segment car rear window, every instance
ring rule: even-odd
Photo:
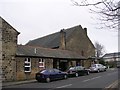
[[[44,70],[40,71],[40,73],[46,73],[47,71],[48,70]]]
[[[75,70],[75,67],[70,67],[69,70]]]

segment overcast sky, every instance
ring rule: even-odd
[[[95,17],[95,15],[91,14],[87,8],[83,7],[81,7],[73,6],[71,0],[0,0],[0,16],[2,17],[9,23],[18,31],[20,32],[20,34],[18,40],[18,44],[25,44],[29,41],[52,33],[57,32],[64,28],[65,29],[79,25],[83,25],[82,26],[84,29],[86,27],[88,30],[88,35],[91,40],[93,43],[94,45],[95,41],[97,41],[105,47],[107,53],[111,53],[119,51],[118,50],[118,34],[116,30],[114,31],[107,29],[108,30],[104,29],[102,30],[95,28],[99,26],[100,25],[96,26],[98,21],[91,18]]]

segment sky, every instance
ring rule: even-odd
[[[59,31],[62,29],[65,29],[70,28],[79,25],[81,25],[84,29],[86,26],[88,35],[93,44],[97,41],[98,42],[102,45],[104,46],[106,53],[109,53],[118,52],[118,34],[117,30],[102,29],[97,29],[98,26],[99,28],[98,20],[92,18],[97,16],[92,13],[90,13],[87,7],[82,7],[74,6],[71,0],[0,0],[0,16],[3,18],[17,30],[20,34],[18,37],[18,44],[25,44],[30,40],[31,40],[45,36]]]

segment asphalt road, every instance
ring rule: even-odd
[[[84,76],[75,77],[66,79],[67,80],[62,80],[54,81],[49,83],[45,83],[37,82],[36,80],[36,82],[24,84],[11,86],[3,87],[6,88],[27,88],[25,89],[30,88],[45,88],[50,90],[53,89],[68,88],[106,88],[110,86],[112,84],[118,80],[118,70],[116,69],[112,69],[108,70],[106,72],[94,73],[90,73],[90,75]]]

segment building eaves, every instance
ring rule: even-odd
[[[32,46],[24,45],[18,45],[17,47],[17,51],[16,56],[24,56],[39,57],[54,58],[69,59],[86,59],[86,58],[80,55],[75,52],[70,51],[66,50],[54,49],[45,48]]]

